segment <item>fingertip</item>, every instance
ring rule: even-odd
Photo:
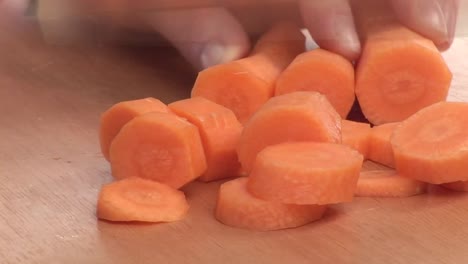
[[[392,0],[391,2],[395,13],[398,19],[406,26],[418,33],[432,40],[439,50],[444,51],[448,49],[453,43],[458,11],[458,0],[415,0],[411,1],[401,0]]]
[[[342,43],[337,43],[333,41],[331,42],[326,41],[322,41],[319,45],[320,48],[325,49],[340,55],[349,60],[350,61],[355,61],[360,57],[361,53],[361,46],[359,42],[350,42],[346,44]]]
[[[224,8],[194,8],[196,9],[179,10],[158,12],[150,15],[149,23],[159,32],[169,40],[192,65],[198,70],[202,70],[208,67],[242,58],[247,55],[250,48],[250,42],[246,33],[238,21]]]
[[[338,54],[340,54],[344,57],[351,61],[356,61],[360,57],[361,51],[360,49],[348,49],[350,50],[345,50],[340,53],[339,51]]]
[[[436,44],[437,47],[439,51],[443,52],[449,50],[453,43],[453,39],[449,39],[451,40],[448,40],[444,42]]]
[[[239,45],[225,44],[217,42],[208,42],[203,48],[200,54],[200,64],[198,67],[199,70],[205,69],[216,65],[225,63],[239,59],[245,55],[247,50],[247,45]]]
[[[305,26],[306,26],[315,42],[322,48],[326,49],[341,55],[346,58],[352,61],[356,60],[360,56],[361,50],[361,44],[355,28],[354,21],[351,9],[347,0],[312,1],[307,0],[303,0],[299,2]]]
[[[348,37],[343,37],[343,42],[338,45],[335,47],[333,47],[338,54],[340,54],[346,58],[351,61],[354,61],[358,59],[361,53],[361,44],[354,29],[352,30],[355,32],[348,33],[351,35]]]

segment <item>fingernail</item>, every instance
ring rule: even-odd
[[[206,68],[223,63],[224,63],[240,58],[242,55],[242,49],[239,47],[228,45],[224,45],[218,42],[212,42],[206,44],[202,50],[200,57],[201,64],[203,68]]]

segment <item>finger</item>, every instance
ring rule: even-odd
[[[142,13],[168,11],[180,9],[188,10],[189,9],[213,7],[226,8],[240,23],[248,35],[257,36],[270,28],[273,23],[283,20],[292,20],[298,24],[302,23],[297,0],[259,0],[255,1],[245,0],[144,0],[102,0],[98,1],[92,0],[78,0],[81,4],[88,14],[92,14],[118,25],[128,27],[133,27],[141,29],[142,25],[139,22]]]
[[[266,8],[273,5],[279,5],[297,2],[297,0],[258,0],[254,1],[248,0],[102,0],[98,1],[92,0],[78,0],[88,5],[96,7],[101,10],[105,9],[110,11],[115,10],[138,11],[147,10],[155,11],[192,8],[222,7],[231,8],[254,7],[262,6]]]
[[[297,1],[285,0],[282,2],[277,1],[273,1],[267,5],[257,1],[252,1],[256,4],[231,6],[228,9],[236,18],[240,22],[247,33],[252,36],[258,36],[267,31],[274,23],[279,21],[288,20],[298,24],[298,25],[302,25],[303,21],[302,21],[298,6]]]
[[[185,57],[198,69],[202,69],[214,65],[234,60],[242,57],[246,55],[250,47],[248,38],[242,27],[232,15],[225,8],[200,8],[196,9],[186,9],[157,12],[147,15],[147,20],[153,28],[167,38],[180,52]]]
[[[355,60],[360,55],[361,47],[355,27],[351,9],[348,0],[329,0],[325,1],[313,0],[301,0],[299,3],[305,26],[309,30],[312,37],[320,47],[338,53],[351,60]]]
[[[73,45],[92,44],[94,39],[93,32],[94,25],[91,22],[82,11],[75,0],[48,0],[46,1],[38,1],[34,9],[38,24],[44,39],[48,44],[59,45]]]
[[[395,12],[400,21],[410,28],[430,39],[442,50],[444,50],[450,47],[453,41],[458,13],[459,0],[391,0]]]

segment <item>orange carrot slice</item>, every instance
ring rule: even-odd
[[[356,83],[355,92],[363,112],[369,121],[376,125],[393,122],[402,121],[423,108],[446,99],[452,78],[452,74],[449,69],[439,51],[432,41],[427,39],[403,26],[398,22],[386,1],[363,0],[365,1],[355,1],[354,9],[357,27],[362,37],[363,47],[362,55],[358,63],[356,71]]]
[[[468,181],[468,147],[468,114],[468,103],[450,102],[442,102],[433,105],[422,110],[403,122],[395,130],[391,139],[395,160],[396,168],[401,175],[429,183],[438,184],[460,181]]]
[[[247,185],[248,190],[256,197],[274,202],[297,204],[316,204],[320,205],[347,202],[352,200],[363,161],[362,155],[355,150],[345,145],[329,143],[305,142],[293,142],[280,144],[268,147],[259,153],[256,160]]]
[[[97,214],[98,218],[103,220],[128,222],[132,221],[145,222],[169,222],[181,220],[186,216],[189,206],[186,200],[184,193],[163,184],[149,180],[133,177],[114,182],[103,186],[100,192],[97,205]]]
[[[369,171],[362,171],[360,174],[355,193],[356,196],[365,197],[407,197],[421,194],[426,192],[428,184],[426,183],[399,175],[395,170],[371,170]]]
[[[468,191],[468,181],[458,181],[456,182],[446,183],[441,185],[441,186],[451,190],[457,191],[464,192]]]
[[[200,136],[197,127],[187,121],[172,114],[161,113],[153,112],[135,118],[126,124],[115,138],[110,148],[110,158],[112,174],[115,178],[120,179],[131,177],[141,177],[157,181],[168,185],[173,188],[177,189],[192,181],[205,172],[206,168],[206,161]]]
[[[215,215],[219,221],[229,226],[234,227],[254,230],[259,231],[267,231],[291,228],[299,227],[317,220],[321,218],[326,210],[326,205],[299,205],[275,203],[259,199],[251,195],[247,190],[246,186],[247,182],[247,178],[243,177],[222,184],[219,191]]]
[[[203,175],[198,179],[202,181],[211,181],[239,175],[240,165],[237,158],[236,148],[242,130],[242,126],[236,118],[233,112],[229,109],[201,97],[197,97],[175,102],[169,105],[169,108],[176,114],[187,119],[190,122],[198,127],[204,148],[207,162],[207,169]]]
[[[121,102],[114,105],[102,114],[101,118],[99,135],[101,150],[105,158],[109,161],[109,149],[113,140],[123,126],[128,122],[137,116],[150,112],[160,112],[169,113],[169,108],[162,102],[154,98],[145,98],[143,99]]]
[[[364,157],[366,159],[368,155],[369,143],[369,139],[371,131],[370,124],[367,123],[357,122],[346,120],[342,120],[342,126],[341,130],[342,134],[342,144],[347,145],[353,148],[361,153]]]
[[[339,115],[324,96],[316,92],[296,92],[271,98],[251,119],[245,126],[241,136],[238,148],[238,156],[244,171],[249,173],[255,160],[257,154],[265,147],[288,141],[311,141],[332,142],[337,143],[341,142],[341,119]]]
[[[305,50],[305,39],[297,26],[293,24],[285,23],[279,23],[263,36],[259,40],[253,52],[249,57],[228,63],[215,66],[204,70],[200,72],[194,85],[192,92],[192,97],[201,96],[211,100],[228,108],[234,112],[241,123],[245,123],[274,93],[274,85],[278,76],[294,58],[294,57]]]
[[[378,163],[382,164],[391,168],[395,168],[393,150],[390,141],[391,136],[396,127],[401,123],[395,122],[373,127],[371,130],[371,133],[369,137],[369,146],[368,159]]]
[[[342,118],[346,118],[351,109],[355,100],[354,85],[354,68],[350,61],[341,56],[322,49],[317,49],[303,53],[297,56],[293,61],[283,72],[279,77],[276,84],[275,95],[280,95],[296,91],[315,91],[324,94],[340,115]]]

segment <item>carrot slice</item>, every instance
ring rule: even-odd
[[[274,93],[274,85],[279,75],[295,57],[305,49],[305,39],[297,26],[289,23],[279,23],[263,36],[259,40],[253,52],[249,57],[235,61],[211,67],[200,72],[194,85],[192,92],[192,97],[201,96],[211,100],[228,108],[234,112],[241,123],[245,123]]]
[[[265,147],[288,141],[315,141],[332,142],[337,143],[341,142],[341,119],[339,115],[324,96],[316,92],[296,92],[271,98],[250,120],[245,126],[240,139],[238,147],[238,156],[244,171],[249,173],[255,160],[257,154]]]
[[[346,118],[350,111],[355,100],[354,85],[354,68],[350,61],[339,55],[322,49],[317,49],[303,53],[297,56],[293,61],[283,72],[279,77],[276,84],[275,95],[280,95],[296,91],[315,91],[324,94],[340,115],[342,118]]]
[[[295,204],[331,204],[352,201],[359,175],[363,162],[363,157],[359,152],[345,145],[330,143],[304,142],[293,142],[280,144],[268,147],[259,153],[256,160],[247,185],[248,190],[258,198],[276,202]]]
[[[396,168],[401,175],[429,183],[438,184],[468,180],[468,147],[468,114],[468,103],[452,102],[442,102],[433,105],[422,110],[403,122],[395,130],[392,136],[391,141],[394,153]]]
[[[109,149],[113,140],[123,126],[128,122],[137,116],[150,112],[160,112],[169,113],[170,111],[166,105],[160,101],[154,98],[145,98],[143,99],[121,102],[114,105],[102,114],[100,124],[100,130],[99,134],[101,150],[105,158],[109,161]]]
[[[368,159],[378,163],[382,164],[391,168],[395,168],[393,150],[390,141],[391,136],[395,129],[400,123],[396,122],[373,127],[370,134],[369,139],[369,146]]]
[[[358,63],[356,71],[356,83],[355,92],[363,112],[369,121],[376,125],[404,120],[421,109],[437,102],[446,100],[452,78],[452,74],[434,43],[400,24],[393,13],[388,10],[392,10],[387,1],[365,0],[359,0],[354,2],[354,10],[357,27],[360,33],[363,45],[362,55]]]
[[[346,120],[342,120],[342,130],[341,128],[342,136],[342,144],[347,145],[353,148],[361,153],[364,157],[366,159],[368,155],[369,143],[369,139],[371,131],[370,124],[367,123],[357,122]]]
[[[395,170],[389,170],[378,170],[362,171],[360,174],[355,192],[355,196],[366,197],[407,197],[421,194],[426,192],[428,184],[423,182],[399,175]]]
[[[240,165],[237,158],[236,148],[242,130],[242,126],[236,118],[233,112],[229,109],[201,97],[197,97],[175,102],[169,105],[169,108],[176,114],[187,119],[190,122],[198,127],[204,148],[207,165],[207,169],[203,175],[198,179],[202,181],[211,181],[239,175]]]
[[[186,200],[184,193],[163,184],[149,180],[133,177],[114,182],[103,186],[100,192],[97,205],[97,214],[98,218],[103,220],[128,222],[132,221],[145,222],[169,222],[181,220],[186,216],[189,206]]]
[[[468,181],[459,181],[455,182],[447,183],[441,185],[441,186],[451,190],[464,192],[468,191]]]
[[[299,227],[320,219],[326,210],[327,205],[300,205],[286,204],[271,202],[259,199],[249,193],[246,187],[248,178],[242,177],[222,184],[219,191],[215,215],[219,221],[229,226],[260,231],[267,231]]]
[[[177,189],[192,181],[205,172],[206,168],[206,161],[200,136],[197,127],[187,121],[172,114],[152,112],[135,118],[126,124],[115,138],[110,148],[110,158],[112,174],[115,178],[120,179],[131,177],[140,177],[158,181]]]

